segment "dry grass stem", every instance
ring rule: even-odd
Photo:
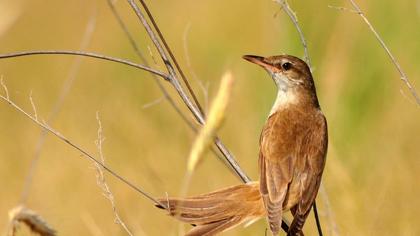
[[[23,224],[30,228],[31,231],[42,236],[55,236],[56,232],[38,213],[23,206],[24,205],[20,205],[9,211],[9,217],[10,225],[9,229],[8,236],[12,236],[16,235],[16,233],[20,224]]]
[[[115,219],[115,223],[121,226],[128,235],[133,236],[133,235],[121,218],[117,211],[114,195],[113,195],[109,186],[107,182],[106,181],[102,166],[95,162],[94,163],[94,164],[96,168],[97,174],[96,173],[97,184],[102,190],[103,191],[103,195],[108,199],[111,204],[112,210],[114,214]],[[102,145],[105,140],[105,137],[103,137],[103,133],[102,124],[99,116],[99,112],[96,113],[96,117],[98,124],[97,139],[95,142],[96,147],[97,147],[100,160],[103,165],[105,164],[105,159],[103,153]]]

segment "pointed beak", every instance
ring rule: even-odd
[[[275,67],[267,62],[266,62],[264,57],[252,55],[244,55],[243,58],[244,59],[248,61],[258,65],[262,67],[267,70],[272,71],[274,71]]]

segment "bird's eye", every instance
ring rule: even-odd
[[[287,71],[288,70],[292,67],[292,64],[290,62],[286,62],[282,64],[282,68]]]

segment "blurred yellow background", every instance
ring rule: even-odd
[[[329,151],[323,179],[325,190],[317,199],[325,235],[420,235],[418,216],[420,209],[419,175],[420,171],[420,111],[385,53],[360,17],[353,13],[331,9],[328,5],[351,7],[347,1],[290,1],[291,7],[295,10],[307,40],[320,102],[329,124]],[[285,53],[303,57],[303,50],[295,29],[279,5],[271,1],[231,0],[160,0],[147,2],[160,27],[203,104],[214,96],[221,76],[227,70],[231,70],[236,80],[234,91],[226,120],[220,132],[221,137],[250,177],[257,179],[257,159],[259,134],[275,96],[275,88],[265,71],[240,59],[246,53],[266,56]],[[98,125],[94,114],[99,111],[106,139],[103,148],[107,164],[119,173],[155,196],[175,195],[179,193],[186,168],[187,157],[195,136],[167,102],[149,74],[123,65],[83,58],[68,94],[51,126],[77,144],[97,156],[95,142]],[[40,1],[32,0],[0,0],[0,53],[41,49],[59,49],[80,50],[88,21],[97,20],[86,50],[139,61],[110,10],[105,0]],[[41,214],[62,235],[126,235],[116,223],[110,205],[97,185],[93,165],[72,148],[49,134],[43,147],[26,205]],[[18,204],[26,177],[41,133],[41,129],[5,103],[0,101],[0,192],[0,233],[5,233],[8,221],[7,212]],[[76,60],[70,56],[33,56],[29,57],[0,60],[0,73],[8,87],[11,98],[26,110],[32,112],[29,97],[31,91],[40,119],[47,119]],[[397,58],[414,85],[420,89],[420,2],[416,0],[390,1],[373,0],[367,2],[359,1],[366,14]],[[180,235],[180,225],[127,186],[107,175],[120,215],[135,235]],[[210,152],[197,168],[188,194],[207,192],[240,182]],[[126,1],[119,0],[116,5],[149,62],[154,64],[148,48],[157,62],[160,58]],[[223,235],[264,235],[266,223],[262,220],[251,226],[228,231]],[[304,229],[307,235],[317,235],[312,213]],[[164,83],[184,112],[191,117],[169,84]],[[164,66],[159,62],[153,67],[164,70]],[[208,86],[208,97],[202,88]],[[24,229],[19,235],[28,234]]]

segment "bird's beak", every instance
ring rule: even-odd
[[[269,71],[275,71],[275,67],[269,63],[265,61],[265,58],[260,56],[250,55],[244,55],[243,58],[244,59],[248,61],[256,64],[260,66]]]

